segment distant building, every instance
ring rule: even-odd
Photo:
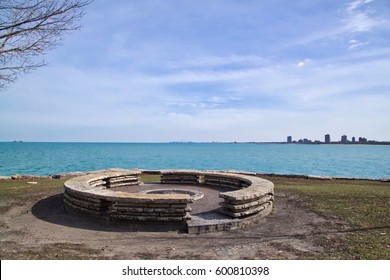
[[[355,143],[356,141],[355,137],[352,137],[352,143]]]
[[[331,135],[327,134],[325,136],[325,144],[330,144],[331,141],[330,136]]]
[[[287,143],[292,143],[292,136],[287,136]]]
[[[362,143],[367,143],[367,138],[361,137],[359,137],[359,142]]]
[[[347,142],[347,137],[348,136],[344,135],[341,137],[341,143],[346,144]]]

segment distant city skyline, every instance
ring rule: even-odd
[[[349,140],[347,135],[341,135],[340,140],[333,140],[333,142],[330,134],[325,134],[322,142],[320,139],[313,140],[306,138],[295,140],[294,139],[291,135],[287,136],[287,140],[286,143],[295,143],[314,144],[318,143],[327,144],[337,143],[344,144],[365,144],[372,143],[370,144],[377,143],[389,143],[390,145],[390,141],[382,140],[369,140],[365,137],[360,137],[359,136],[357,141],[355,136],[351,136],[351,140]]]

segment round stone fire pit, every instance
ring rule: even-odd
[[[200,192],[201,191],[182,189],[158,189],[154,190],[149,190],[141,191],[138,193],[149,194],[186,194],[190,195],[193,200],[198,200],[204,197],[204,193]]]
[[[67,210],[73,213],[82,213],[92,217],[115,222],[146,225],[151,223],[177,225],[179,229],[184,227],[188,233],[199,233],[240,228],[266,216],[272,211],[274,194],[272,182],[247,173],[186,170],[171,170],[151,171],[126,170],[122,171],[110,171],[82,176],[73,178],[65,182],[64,201]],[[196,205],[198,200],[208,199],[202,191],[196,189],[219,191],[219,198],[205,202],[216,205],[213,209],[202,213],[191,214],[191,204]],[[162,187],[150,189],[150,185],[141,183],[140,176],[144,173],[160,174],[160,181],[155,183]],[[165,184],[169,188],[162,188]],[[142,189],[137,191],[131,189]]]

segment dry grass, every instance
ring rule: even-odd
[[[296,179],[276,177],[269,178],[275,183],[275,191],[281,190],[286,191],[292,194],[298,194],[303,197],[311,209],[325,217],[341,219],[353,225],[353,229],[348,235],[347,242],[340,250],[324,256],[324,258],[349,259],[390,259],[390,182],[378,182],[366,180],[336,180],[332,181],[328,180]]]

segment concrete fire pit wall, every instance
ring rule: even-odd
[[[218,210],[224,214],[234,218],[245,218],[253,215],[266,216],[272,211],[274,196],[273,183],[267,180],[254,176],[242,174],[236,174],[220,172],[181,170],[168,170],[164,171],[161,171],[161,184],[202,184],[211,187],[223,187],[232,190],[227,192],[221,192],[219,196],[225,200],[220,204],[221,208]]]
[[[251,177],[247,179],[251,181],[251,183],[248,187],[244,187],[238,190],[220,193],[220,197],[225,200],[219,204],[223,207],[219,210],[222,213],[235,218],[244,218],[256,214],[262,214],[262,216],[268,215],[272,210],[274,198],[273,183],[267,180],[262,179],[257,177]]]
[[[150,194],[130,193],[111,190],[116,187],[136,185],[139,184],[139,177],[142,172],[133,170],[124,172],[106,172],[98,175],[94,174],[83,176],[73,178],[65,182],[64,187],[65,205],[68,210],[75,212],[85,213],[97,218],[109,220],[123,220],[157,222],[184,222],[190,219],[190,214],[191,208],[187,205],[193,202],[192,198],[187,194]]]

